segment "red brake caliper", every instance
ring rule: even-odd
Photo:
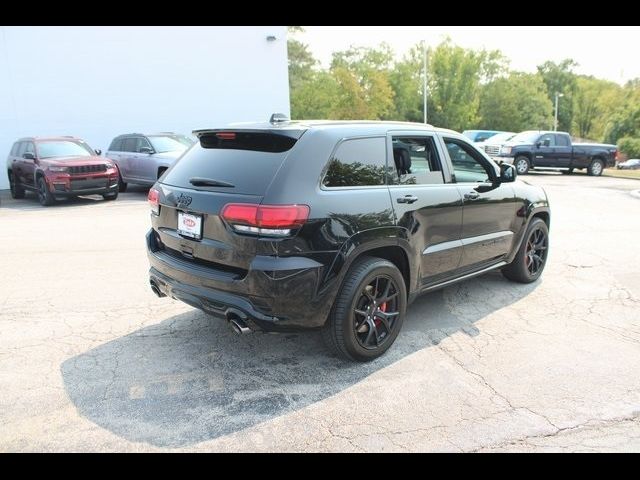
[[[382,312],[386,312],[387,306],[387,302],[383,303],[379,307]],[[377,318],[375,318],[374,321],[376,327],[380,325],[381,321]]]

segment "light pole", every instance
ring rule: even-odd
[[[427,124],[428,117],[427,104],[427,54],[426,43],[423,39],[422,43],[423,53],[423,103],[424,123]]]
[[[554,131],[557,131],[558,125],[558,112],[559,98],[564,96],[564,94],[557,92],[555,94],[555,108],[554,127]]]

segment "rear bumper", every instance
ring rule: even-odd
[[[335,291],[325,291],[320,295],[316,290],[325,271],[325,266],[307,257],[276,257],[256,256],[245,276],[242,277],[175,257],[158,248],[152,229],[146,237],[150,268],[149,273],[150,281],[164,295],[184,302],[219,318],[225,318],[230,314],[239,315],[252,330],[273,331],[290,331],[319,328],[324,325],[330,309]]]

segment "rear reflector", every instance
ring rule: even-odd
[[[224,206],[221,213],[221,217],[233,227],[237,232],[279,236],[289,235],[292,229],[300,228],[308,219],[309,213],[309,207],[306,205],[273,205],[239,204],[232,203]]]
[[[159,191],[153,188],[151,190],[150,188],[148,195],[148,199],[151,209],[152,213],[156,215],[159,215]]]

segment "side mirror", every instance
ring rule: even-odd
[[[536,148],[540,148],[542,144],[540,141],[538,141],[535,143],[536,147]]]
[[[511,164],[501,163],[500,166],[500,179],[501,183],[505,183],[514,182],[517,176],[517,172],[515,166]]]
[[[152,148],[148,147],[142,147],[139,149],[139,153],[145,153],[150,154],[154,153]]]
[[[35,160],[35,156],[34,153],[30,152],[26,152],[22,155],[24,159],[26,159]]]
[[[102,154],[102,150],[100,149],[96,149],[95,151],[96,155],[100,156]]]

